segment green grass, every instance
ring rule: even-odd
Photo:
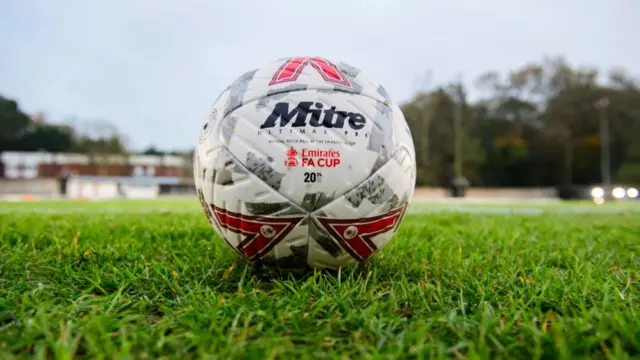
[[[277,274],[246,265],[215,235],[195,201],[1,204],[0,221],[0,357],[79,358],[151,358],[166,357],[253,358],[524,358],[640,358],[640,218],[635,211],[612,213],[583,213],[497,214],[438,212],[408,215],[393,242],[366,265],[337,273],[313,272],[304,277]],[[156,207],[165,211],[143,213]]]

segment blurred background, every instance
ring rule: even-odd
[[[466,199],[556,200],[560,199],[637,200],[640,183],[640,23],[640,2],[632,0],[529,0],[457,1],[367,0],[314,2],[274,0],[204,1],[124,1],[20,0],[0,3],[0,198],[24,200],[67,198],[75,199],[146,198],[193,195],[191,160],[199,129],[217,95],[240,74],[267,61],[294,55],[316,55],[352,63],[383,84],[401,105],[413,134],[417,155],[417,198],[429,200]]]

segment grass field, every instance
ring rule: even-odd
[[[581,204],[533,206],[475,206],[415,205],[403,223],[394,241],[366,265],[337,273],[313,272],[304,277],[273,273],[246,265],[219,239],[215,237],[195,199],[148,202],[50,203],[0,203],[0,357],[52,358],[96,357],[141,359],[162,357],[261,358],[521,358],[525,359],[556,358],[640,358],[640,215],[638,207]]]

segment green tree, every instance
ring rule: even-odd
[[[141,153],[144,155],[154,155],[158,156],[163,155],[166,153],[162,151],[157,149],[155,146],[150,146]]]
[[[465,91],[462,85],[458,83],[452,83],[446,87],[439,87],[432,91],[418,94],[410,102],[403,104],[402,108],[412,133],[416,150],[416,159],[418,171],[417,185],[448,186],[456,173],[456,168],[472,181],[477,180],[477,169],[483,160],[483,151],[477,138],[473,136],[475,124],[475,115],[472,108],[467,104]],[[460,120],[456,127],[456,119]]]
[[[571,67],[563,58],[548,58],[537,64],[530,64],[510,72],[504,78],[498,72],[488,72],[478,79],[479,88],[490,94],[482,100],[486,109],[482,127],[483,146],[489,150],[488,159],[483,170],[483,176],[504,185],[507,178],[518,184],[528,185],[527,178],[534,184],[564,186],[575,184],[590,184],[601,180],[600,162],[601,157],[600,120],[604,117],[610,126],[612,172],[619,167],[629,150],[630,138],[637,138],[638,132],[629,131],[635,118],[633,104],[638,104],[631,94],[637,89],[634,81],[621,71],[612,72],[608,85],[597,81],[599,73],[596,69]],[[510,165],[501,163],[507,158],[495,156],[496,149],[491,148],[492,140],[499,138],[502,147],[506,146],[506,136],[513,139],[507,143],[526,147],[527,156],[518,151],[519,160],[509,158]],[[599,109],[596,105],[603,97],[609,101],[606,109]],[[524,172],[529,173],[526,177],[518,176]]]
[[[32,122],[27,114],[22,111],[16,101],[0,95],[0,152],[12,150],[17,146],[17,144]]]
[[[43,124],[32,124],[22,135],[12,148],[12,150],[21,151],[37,151],[60,152],[67,152],[72,149],[74,142],[74,130],[66,126]]]
[[[418,186],[428,185],[433,184],[434,179],[429,161],[429,131],[430,125],[435,115],[436,105],[435,107],[436,94],[432,92],[420,92],[410,102],[402,105],[402,110],[412,133],[416,155],[417,178],[416,182]]]

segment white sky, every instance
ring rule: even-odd
[[[393,98],[399,101],[407,100],[420,86],[420,79],[428,69],[434,74],[431,85],[453,79],[460,72],[468,82],[486,70],[495,69],[504,72],[547,55],[564,55],[572,64],[596,66],[601,68],[624,67],[637,76],[640,70],[640,0],[452,0],[448,1],[412,0],[101,0],[0,0],[0,94],[17,99],[26,112],[44,111],[52,121],[62,121],[73,114],[83,119],[109,120],[129,136],[137,150],[152,144],[164,149],[186,149],[194,146],[200,125],[219,92],[239,75],[267,61],[290,55],[318,55],[354,64],[385,85]]]

